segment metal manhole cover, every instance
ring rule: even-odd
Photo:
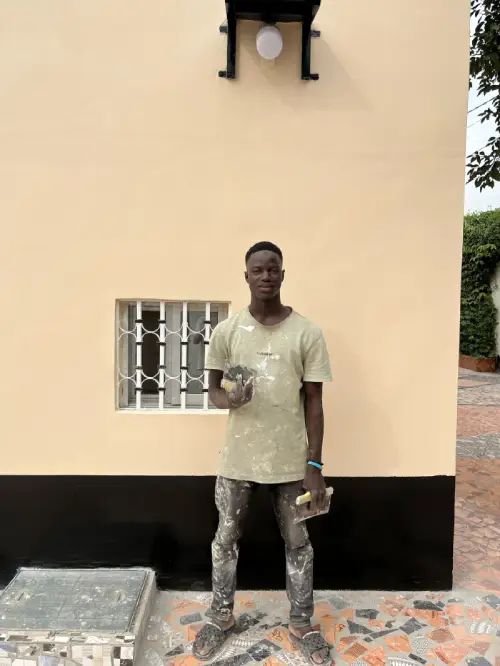
[[[0,629],[9,630],[40,630],[59,631],[63,630],[87,632],[92,631],[123,633],[129,629],[134,618],[148,574],[146,569],[96,569],[92,570],[78,569],[21,569],[0,596]]]

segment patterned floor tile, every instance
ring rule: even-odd
[[[343,651],[346,648],[359,640],[359,636],[345,636],[341,638],[340,637],[337,648],[339,652]]]
[[[377,609],[357,609],[355,613],[356,618],[371,619],[376,619],[377,616],[379,612]]]
[[[413,652],[415,654],[419,656],[425,655],[430,645],[430,640],[425,636],[413,636],[415,637],[410,637],[411,649],[409,652]]]
[[[466,659],[468,666],[492,666],[490,661],[489,661],[482,657],[474,657]]]
[[[457,436],[460,438],[466,438],[487,433],[494,433],[500,431],[500,414],[497,406],[469,405],[463,404],[459,406],[457,422]]]
[[[386,644],[392,651],[397,652],[411,652],[411,645],[408,636],[404,634],[399,634],[395,635],[389,635],[384,638]]]
[[[362,656],[366,653],[368,653],[368,649],[363,645],[359,641],[350,646],[343,654],[343,658],[345,662],[352,663],[358,658]]]
[[[339,597],[331,597],[329,600],[330,604],[335,608],[339,610],[346,609],[349,605],[350,604],[343,599],[344,598]]]
[[[347,624],[351,635],[358,634],[370,634],[372,630],[368,628],[363,625],[358,623],[352,622],[348,619]]]
[[[428,634],[429,639],[435,642],[439,643],[443,643],[454,640],[454,635],[447,629],[437,629]]]
[[[458,386],[459,384],[459,389],[462,388],[467,388],[479,386],[484,386],[485,383],[487,383],[487,380],[483,381],[481,381],[470,379],[460,378],[459,381]]]
[[[484,383],[484,384],[468,387],[459,387],[458,396],[458,404],[489,406],[497,406],[500,400],[500,385],[496,383]]]
[[[363,660],[371,666],[385,666],[387,658],[386,651],[383,646],[379,646],[373,650],[363,655]]]
[[[496,608],[499,597],[491,593],[481,595],[460,590],[432,599],[432,603],[441,602],[444,610],[436,611],[427,606],[422,607],[422,595],[401,594],[406,604],[396,618],[383,610],[383,606],[394,603],[394,596],[381,593],[378,600],[372,595],[374,610],[378,610],[377,621],[363,617],[357,622],[343,618],[349,607],[338,610],[330,603],[323,600],[316,607],[323,617],[331,618],[325,629],[327,639],[331,641],[337,666],[362,662],[367,666],[383,666],[397,659],[413,666],[427,665],[467,666],[465,659],[491,659],[500,652],[500,637],[496,635],[499,625],[492,619],[500,619],[500,610]],[[242,666],[259,663],[265,666],[307,666],[307,662],[291,642],[286,626],[281,625],[268,631],[252,624],[247,631],[233,638],[215,660],[218,666]],[[150,666],[159,666],[158,657],[171,666],[193,666],[195,662],[186,645],[168,651],[153,643],[147,651],[146,663]],[[179,611],[179,600],[168,594],[162,594],[154,616],[173,617],[173,608]],[[252,601],[262,617],[270,614],[269,601],[258,593],[253,593]],[[283,599],[280,608],[273,604],[273,614],[286,622],[288,607]],[[357,593],[345,593],[343,599],[352,608]],[[476,600],[480,607],[466,607],[466,602]],[[483,662],[474,661],[470,666],[485,666]],[[382,630],[378,629],[388,623],[389,627]],[[423,617],[434,622],[424,622]]]
[[[276,659],[282,664],[286,666],[309,666],[307,661],[300,652],[296,652],[288,653],[280,653]]]

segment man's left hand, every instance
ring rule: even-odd
[[[315,511],[324,507],[326,502],[326,486],[324,478],[321,471],[317,468],[311,465],[307,465],[305,477],[303,483],[304,490],[311,492],[312,500],[310,506],[312,511]]]

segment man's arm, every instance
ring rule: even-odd
[[[319,382],[308,382],[304,382],[305,412],[305,422],[308,441],[308,460],[322,462],[322,451],[324,431],[324,419],[322,399],[322,392],[323,384]],[[325,491],[326,485],[321,470],[311,465],[307,465],[306,468],[304,482],[304,488],[312,493],[313,500],[312,504],[322,504],[325,498]]]
[[[219,409],[229,409],[229,404],[228,395],[224,388],[221,387],[221,383],[223,378],[223,372],[218,370],[209,370],[209,397],[212,403]]]
[[[323,384],[315,382],[304,382],[305,400],[305,421],[308,440],[308,459],[314,461],[321,462],[324,431],[324,419],[322,399],[322,394]]]

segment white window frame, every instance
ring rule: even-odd
[[[204,368],[196,368],[199,374],[191,375],[189,365],[195,349],[192,345],[192,336],[197,333],[204,336],[199,348],[203,367],[207,348],[214,326],[230,315],[230,304],[226,302],[143,300],[121,299],[116,302],[116,339],[115,406],[119,412],[163,412],[170,413],[174,411],[204,413],[219,411],[210,403],[208,395],[208,371]],[[159,360],[156,375],[145,375],[143,364],[144,338],[149,335],[155,336],[159,344]],[[146,312],[158,313],[158,327],[152,330],[146,328],[143,317]],[[159,390],[152,394],[145,393],[143,387],[146,381],[156,383]],[[193,312],[199,313],[201,328],[192,328],[189,324],[198,325],[189,319]],[[201,384],[200,390],[195,392],[188,389]]]

